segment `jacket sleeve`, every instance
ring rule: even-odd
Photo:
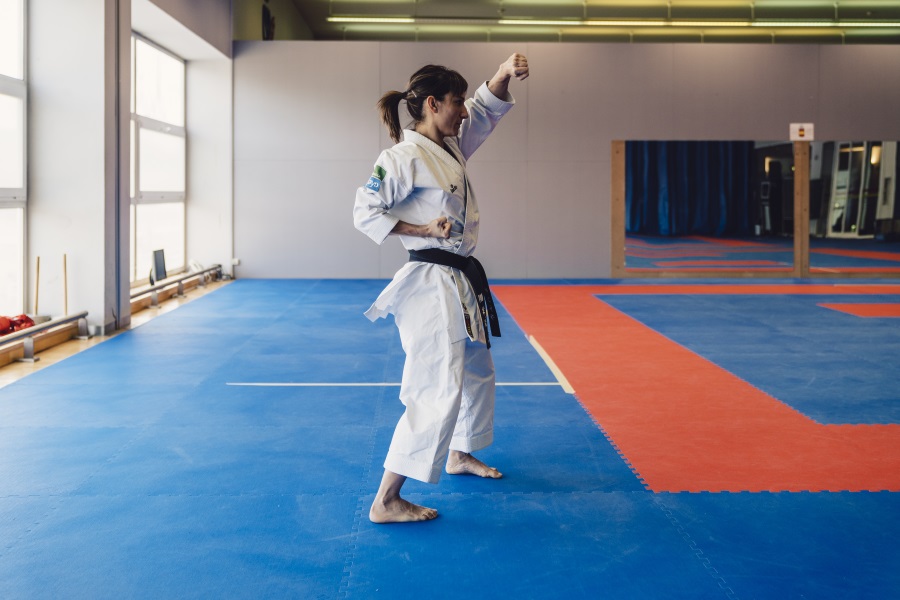
[[[463,121],[459,136],[459,147],[466,161],[477,150],[494,129],[501,119],[515,105],[515,99],[508,93],[506,99],[500,99],[493,95],[485,82],[476,91],[474,97],[466,100],[466,104],[469,114],[469,118]]]
[[[378,158],[368,182],[357,190],[353,212],[354,224],[357,229],[365,234],[378,244],[382,244],[400,219],[389,212],[392,207],[409,195],[409,191],[401,178],[401,174],[396,162],[389,151],[384,151]]]

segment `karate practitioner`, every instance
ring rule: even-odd
[[[368,183],[357,191],[354,209],[354,225],[380,245],[392,234],[398,236],[412,258],[396,274],[365,315],[373,320],[393,313],[406,357],[399,398],[407,408],[397,425],[384,465],[385,473],[368,516],[375,523],[433,520],[438,511],[411,503],[399,496],[406,478],[437,484],[442,466],[450,474],[468,474],[497,479],[503,475],[471,455],[493,443],[494,381],[488,329],[500,335],[484,272],[472,256],[478,239],[479,213],[474,192],[465,172],[466,162],[515,103],[507,88],[512,77],[522,81],[530,75],[526,57],[513,53],[490,80],[479,86],[472,99],[465,99],[468,84],[458,72],[430,64],[413,74],[405,91],[387,92],[378,103],[382,120],[396,145],[380,154]],[[414,128],[401,131],[398,107],[405,100]]]

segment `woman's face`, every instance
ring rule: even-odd
[[[437,101],[437,111],[434,115],[434,121],[440,133],[443,137],[452,137],[458,135],[463,120],[469,117],[465,104],[465,100],[464,96],[454,95],[451,91],[442,99]]]

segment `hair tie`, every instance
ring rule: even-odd
[[[410,95],[414,100],[416,97],[416,93],[411,89],[409,89],[404,92],[404,97],[409,99]]]

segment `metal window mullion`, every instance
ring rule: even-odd
[[[184,203],[185,199],[185,192],[156,192],[150,191],[148,192],[142,192],[134,204],[136,205]]]
[[[26,96],[27,85],[25,80],[12,77],[0,74],[0,93],[23,98]]]
[[[180,137],[186,139],[186,129],[181,127],[136,114],[132,114],[133,118],[136,122],[135,135],[135,195],[132,199],[132,204],[153,204],[179,202],[184,202],[187,192],[164,192],[144,191],[140,184],[140,129],[146,129]]]
[[[132,159],[134,164],[134,194],[131,198],[131,203],[136,204],[137,200],[140,196],[140,129],[141,129],[137,115],[132,113],[131,118],[134,123],[133,131],[134,141],[132,150],[134,155]]]
[[[180,56],[139,33],[135,31],[132,31],[132,37],[138,40],[180,62],[184,64],[185,59]]]
[[[134,114],[133,117],[136,121],[139,127],[184,138],[186,135],[186,127],[175,125],[154,119],[138,114]]]
[[[26,81],[0,74],[0,93],[18,99],[22,101],[22,134],[21,138],[22,152],[22,186],[18,188],[0,188],[0,202],[25,202],[27,198],[27,124],[28,120],[27,85]]]

